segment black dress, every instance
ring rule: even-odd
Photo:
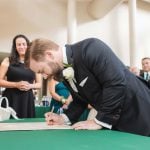
[[[3,91],[3,96],[5,96],[7,97],[9,102],[9,106],[13,108],[16,112],[18,117],[21,118],[31,118],[35,117],[34,97],[32,89],[28,90],[30,91],[20,91],[19,89],[15,88],[6,88],[4,92]],[[7,75],[6,73],[7,79],[7,81],[17,82],[22,81],[27,81],[32,84],[35,79],[35,73],[29,69],[25,67],[26,66],[22,63],[17,63],[19,64],[10,64],[8,68]]]

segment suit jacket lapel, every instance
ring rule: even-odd
[[[75,71],[75,78],[77,82],[74,82],[74,83],[76,86],[79,92],[80,91],[82,90],[82,86],[79,85],[78,79],[81,78],[82,80],[83,76],[82,78],[80,74],[78,74],[78,69],[80,68],[75,68],[78,66],[74,66],[73,53],[73,49],[72,51],[71,45],[65,45],[66,49],[66,54],[68,62],[68,64],[72,64],[73,67]],[[70,86],[67,80],[66,82],[69,86],[70,90],[81,98],[82,96],[81,97],[80,92],[77,93],[73,91],[73,90]]]

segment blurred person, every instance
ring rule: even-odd
[[[19,34],[21,35],[17,35],[13,38],[11,52],[10,56],[5,58],[4,59],[1,64],[0,69],[0,85],[1,87],[5,87],[5,89],[2,95],[3,96],[7,97],[9,102],[9,106],[13,108],[16,112],[18,117],[21,118],[31,118],[35,117],[35,113],[34,98],[33,89],[39,89],[41,86],[41,76],[40,74],[36,74],[31,70],[25,66],[25,54],[29,45],[29,41],[27,37],[24,35]]]
[[[52,111],[59,114],[64,112],[63,111],[63,110],[68,108],[68,107],[72,100],[72,98],[69,91],[65,85],[64,86],[63,82],[59,81],[61,82],[54,80],[56,79],[53,79],[49,81],[49,88],[50,94],[52,97],[50,106],[50,110],[55,109]]]
[[[144,57],[141,62],[142,64],[142,70],[140,74],[140,76],[141,76],[147,81],[149,81],[150,79],[150,58],[148,57]]]
[[[141,75],[140,74],[140,69],[139,68],[135,66],[131,66],[130,68],[129,66],[129,70],[137,76]]]

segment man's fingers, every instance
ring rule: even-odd
[[[49,117],[54,113],[50,112],[48,112],[44,114],[45,117]]]
[[[85,129],[90,130],[95,130],[102,129],[102,127],[94,122],[93,120],[87,120],[89,121],[84,121],[76,123],[72,126],[75,130]]]
[[[78,122],[73,125],[72,126],[73,128],[77,128],[81,126],[83,126],[83,122]]]
[[[57,118],[57,117],[55,113],[49,112],[45,114],[45,119],[47,124],[50,125],[58,124],[57,120],[56,122]]]
[[[86,124],[82,123],[77,123],[72,126],[75,130],[87,129],[87,128]]]

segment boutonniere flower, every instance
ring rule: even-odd
[[[74,79],[74,71],[72,67],[68,67],[67,69],[66,67],[63,71],[63,75],[66,80]]]
[[[68,67],[63,70],[63,76],[69,83],[72,88],[75,92],[79,92],[78,91],[74,82],[76,82],[75,78],[74,77],[74,69],[68,64],[67,63]],[[65,65],[65,67],[66,67],[66,66]]]

